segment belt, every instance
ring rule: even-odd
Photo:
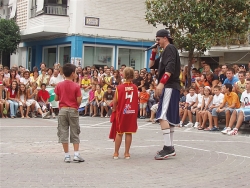
[[[78,110],[78,109],[71,107],[62,107],[60,108],[67,109],[71,109]]]

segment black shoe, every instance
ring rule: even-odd
[[[83,116],[88,116],[88,114],[84,114]]]
[[[173,146],[165,146],[164,145],[163,150],[159,151],[155,157],[155,160],[161,160],[166,159],[170,156],[174,156],[176,155],[175,150]]]

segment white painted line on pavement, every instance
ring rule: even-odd
[[[0,153],[0,155],[10,155],[17,154],[19,153]]]
[[[91,127],[93,126],[102,125],[100,124],[110,123],[110,121],[106,121],[101,123],[91,125]]]
[[[196,150],[198,150],[208,152],[215,152],[215,153],[228,155],[237,157],[241,157],[250,159],[250,156],[246,156],[240,155],[230,153],[215,151],[208,150],[197,148],[192,147],[181,145],[174,144],[177,146],[191,149]]]
[[[152,124],[152,122],[145,124],[137,127],[139,127],[139,128],[147,126]]]
[[[132,146],[129,148],[141,148],[154,147],[158,147],[161,145],[147,145],[145,146]],[[111,150],[112,149],[113,151],[114,148],[104,148],[107,150]],[[126,147],[122,147],[120,148],[124,148]]]
[[[219,141],[205,140],[174,140],[174,142],[213,142],[217,143],[215,142],[222,143],[245,143],[249,144],[250,142],[240,141],[234,141],[236,140],[228,141]],[[144,141],[156,142],[161,141],[163,140],[146,140]]]
[[[57,126],[53,125],[49,125],[51,126],[0,126],[0,128],[54,128]]]

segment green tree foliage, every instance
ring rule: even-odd
[[[215,45],[225,45],[234,36],[244,36],[249,29],[250,17],[250,0],[146,0],[146,19],[148,23],[156,26],[161,23],[169,29],[174,39],[175,43],[178,48],[189,52],[189,56],[188,73],[190,73],[191,61],[193,58],[194,51],[203,52]],[[190,80],[190,75],[188,75],[188,76]]]
[[[10,20],[0,19],[0,62],[2,58],[1,56],[2,52],[6,52],[11,54],[15,52],[21,40],[20,30],[18,26],[14,20]]]

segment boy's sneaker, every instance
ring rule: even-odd
[[[31,114],[32,118],[36,118],[37,117],[34,112],[31,112]]]
[[[215,126],[209,131],[219,131],[219,128]]]
[[[43,112],[42,117],[43,119],[47,119],[50,118],[49,113],[49,111],[44,113]]]
[[[145,119],[145,116],[141,116],[141,119]]]
[[[231,131],[231,128],[229,127],[225,128],[221,131],[221,133],[226,134],[230,131]]]
[[[71,160],[70,156],[65,156],[64,162],[66,163],[70,163],[71,161]]]
[[[76,162],[84,162],[85,161],[79,154],[78,156],[74,155],[73,161]]]
[[[183,127],[183,123],[184,122],[180,121],[180,127]]]
[[[191,122],[190,122],[187,124],[183,126],[188,128],[189,127],[193,127],[194,124]]]
[[[235,128],[234,129],[228,132],[227,135],[233,136],[231,135],[237,135],[238,134],[238,130],[239,129]]]
[[[166,159],[170,156],[175,156],[176,154],[174,148],[171,146],[165,146],[164,145],[163,150],[159,151],[155,157],[155,160],[161,160]]]
[[[198,124],[200,123],[196,122],[195,121],[194,128],[196,128],[200,125]]]
[[[56,118],[55,115],[54,111],[52,114],[53,119],[54,118]]]

